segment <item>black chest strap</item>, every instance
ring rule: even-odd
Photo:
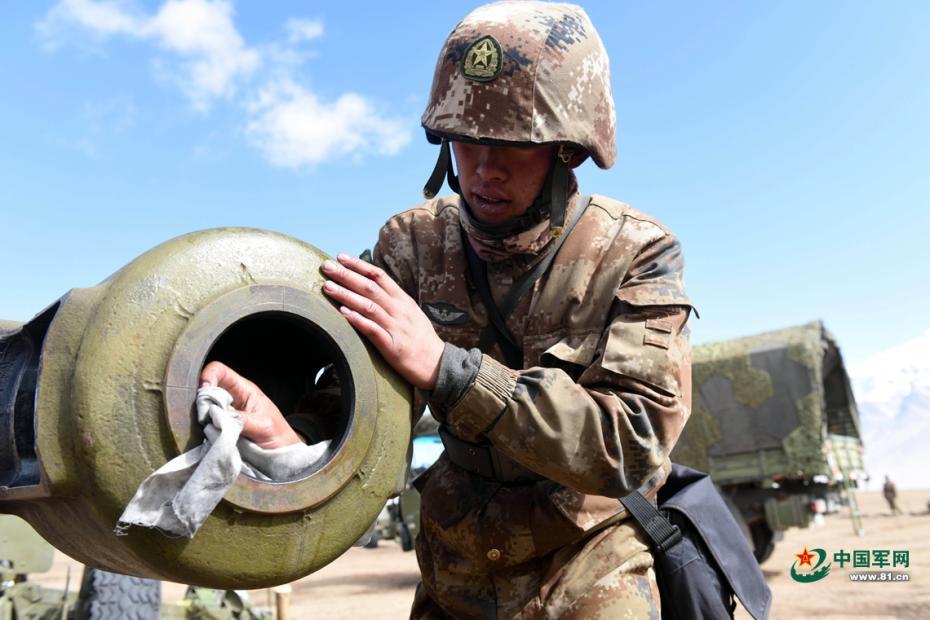
[[[572,230],[587,208],[591,198],[584,196],[579,198],[579,207],[566,227],[563,234],[554,241],[554,245],[545,257],[516,280],[510,290],[506,293],[499,307],[495,302],[490,289],[487,272],[487,263],[477,255],[467,238],[463,240],[469,271],[489,317],[489,323],[482,335],[479,346],[482,351],[486,351],[495,339],[498,343],[509,367],[520,370],[523,366],[523,351],[518,341],[506,323],[506,319],[513,311],[522,297],[528,292],[549,267]]]

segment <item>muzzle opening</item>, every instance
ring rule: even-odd
[[[253,382],[277,405],[291,426],[310,443],[331,440],[330,454],[314,466],[313,471],[323,466],[339,448],[347,433],[354,405],[351,374],[345,357],[331,337],[316,325],[302,317],[284,312],[264,312],[248,316],[233,323],[218,338],[208,352],[203,365],[213,361],[222,362]]]

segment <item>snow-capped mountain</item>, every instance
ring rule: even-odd
[[[854,393],[859,407],[867,467],[871,476],[870,489],[880,488],[885,475],[889,475],[899,488],[930,488],[930,329],[924,335],[873,356],[850,369]]]

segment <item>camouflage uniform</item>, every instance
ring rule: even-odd
[[[651,553],[616,498],[640,486],[651,497],[663,483],[669,471],[668,455],[688,418],[690,403],[690,352],[686,322],[691,304],[683,292],[681,252],[677,240],[656,220],[612,199],[595,195],[549,268],[506,319],[522,348],[522,368],[508,368],[498,344],[483,352],[475,350],[490,319],[469,275],[464,243],[468,243],[487,261],[489,288],[497,300],[554,247],[556,234],[548,216],[553,203],[536,202],[536,219],[495,235],[473,221],[460,196],[436,199],[392,218],[382,229],[372,258],[418,302],[446,344],[439,381],[465,353],[473,373],[454,397],[425,394],[435,415],[457,439],[493,447],[499,457],[538,475],[538,480],[519,482],[495,480],[463,469],[446,454],[415,482],[422,495],[421,528],[416,544],[422,579],[411,617],[659,617]],[[605,51],[584,11],[572,5],[507,2],[480,7],[452,31],[440,55],[423,124],[431,141],[472,140],[484,143],[566,143],[582,149],[604,168],[614,161],[614,113]],[[566,222],[583,204],[574,191],[567,203]]]
[[[668,471],[668,455],[687,419],[690,400],[690,352],[686,325],[688,300],[681,285],[682,259],[677,241],[653,219],[621,203],[596,195],[545,275],[509,318],[508,325],[524,346],[524,371],[504,367],[499,349],[486,351],[472,386],[452,407],[434,403],[431,410],[465,440],[490,442],[499,452],[547,478],[531,484],[501,484],[462,470],[444,456],[416,482],[422,494],[421,532],[416,545],[424,582],[413,616],[429,617],[429,603],[437,603],[455,617],[557,616],[578,607],[578,617],[592,617],[591,610],[625,599],[659,600],[642,594],[655,590],[650,557],[640,534],[625,522],[586,538],[609,518],[623,515],[617,497],[643,484],[650,494],[659,489]],[[468,277],[457,197],[435,200],[392,218],[383,229],[373,257],[425,310],[443,341],[462,347],[476,347],[489,317]],[[522,255],[489,265],[490,286],[497,298],[533,260]]]

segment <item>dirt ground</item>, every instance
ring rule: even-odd
[[[865,531],[861,538],[855,534],[847,510],[826,517],[823,525],[788,531],[762,569],[775,595],[771,618],[795,620],[799,618],[848,619],[930,618],[930,513],[926,510],[930,495],[928,491],[902,491],[898,501],[906,514],[891,517],[880,492],[858,493]],[[293,620],[309,618],[390,619],[407,617],[418,575],[414,553],[404,553],[393,541],[382,541],[377,549],[353,548],[336,561],[314,574],[292,584],[290,615]],[[811,583],[797,583],[789,575],[790,566],[805,547],[826,549],[829,560],[838,551],[870,550],[909,551],[909,568],[895,567],[908,573],[909,582],[861,583],[849,581],[850,565],[841,568],[834,563],[827,578]],[[79,584],[82,565],[58,553],[52,571],[30,578],[46,587],[63,588],[67,569],[71,567],[71,588]],[[162,600],[175,601],[183,597],[184,585],[164,583]],[[267,591],[255,591],[250,594],[254,604],[265,606],[272,596]],[[736,617],[746,619],[749,614],[741,613]]]

